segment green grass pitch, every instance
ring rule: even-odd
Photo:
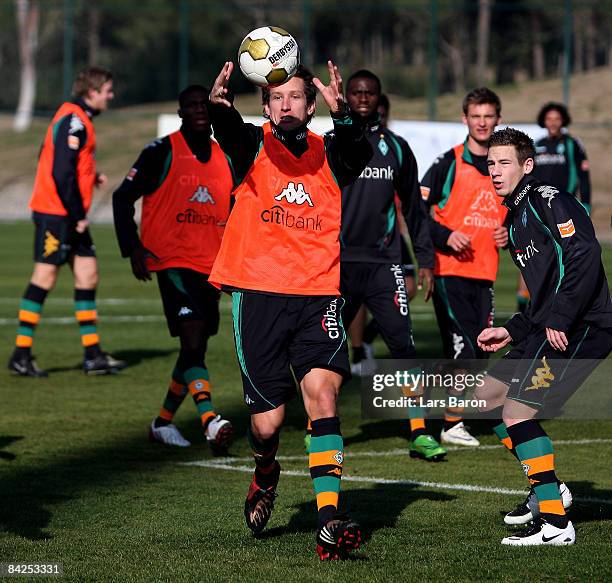
[[[501,547],[500,541],[507,531],[501,516],[523,498],[519,494],[462,490],[453,485],[525,490],[527,482],[515,461],[500,448],[450,452],[446,463],[430,464],[408,458],[406,422],[361,420],[358,383],[352,382],[343,389],[340,402],[346,449],[345,476],[342,504],[365,527],[369,539],[351,562],[319,563],[314,551],[315,506],[302,443],[305,419],[299,398],[292,403],[281,439],[282,468],[293,472],[280,478],[278,504],[263,538],[254,540],[244,523],[242,511],[250,474],[239,469],[251,466],[245,435],[247,418],[233,346],[228,298],[223,298],[221,332],[211,341],[208,356],[216,408],[234,422],[238,437],[230,452],[235,458],[220,468],[183,463],[215,460],[203,440],[192,400],[186,400],[175,421],[193,446],[182,451],[148,443],[147,427],[159,409],[177,352],[177,343],[167,333],[155,282],[143,284],[132,278],[127,261],[120,258],[111,226],[93,227],[101,268],[99,295],[100,330],[104,348],[129,362],[129,368],[114,377],[86,378],[80,369],[82,354],[73,314],[71,277],[65,272],[47,302],[33,348],[40,365],[52,373],[48,379],[33,380],[11,377],[3,367],[14,343],[16,309],[31,270],[32,226],[23,222],[0,227],[0,331],[4,349],[0,385],[0,562],[61,563],[67,580],[150,581],[510,581],[611,581],[612,504],[599,502],[577,502],[572,512],[578,538],[575,547],[523,549]],[[575,497],[612,500],[612,421],[556,421],[545,424],[553,440],[562,441],[556,448],[559,475],[570,484]],[[412,304],[416,344],[423,354],[436,354],[440,345],[431,307],[418,299]],[[513,310],[516,272],[505,254],[495,297],[500,316]],[[494,435],[483,431],[478,435],[485,446],[497,444]],[[604,252],[610,274],[612,247]],[[578,445],[573,440],[605,440]],[[396,483],[402,480],[429,484]]]

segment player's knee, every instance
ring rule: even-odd
[[[259,441],[265,441],[270,439],[280,432],[280,427],[274,419],[264,418],[258,418],[255,416],[251,418],[251,434]]]
[[[503,405],[507,394],[508,386],[494,377],[486,376],[482,385],[475,387],[473,398],[482,402],[482,405],[477,408],[481,412],[486,412],[501,406]]]
[[[97,269],[86,269],[74,274],[75,287],[79,289],[95,289],[99,282],[99,277]]]
[[[310,418],[314,420],[322,418],[332,417],[336,416],[337,412],[336,404],[337,398],[337,389],[332,385],[321,385],[317,388],[308,392],[308,395],[304,394],[305,406]]]
[[[524,421],[532,419],[536,416],[538,410],[513,399],[508,399],[504,404],[502,415],[502,419],[507,426],[511,426]]]
[[[36,263],[29,283],[46,290],[51,290],[55,285],[58,275],[59,267],[54,265],[48,264]]]
[[[96,258],[84,257],[75,257],[72,267],[75,284],[75,287],[82,289],[93,289],[97,287],[99,280],[98,264]]]

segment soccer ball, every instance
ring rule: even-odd
[[[261,27],[250,32],[241,43],[238,53],[238,60],[241,71],[249,81],[260,87],[277,86],[289,80],[296,72],[300,61],[299,48],[293,36],[283,29],[276,27]]]

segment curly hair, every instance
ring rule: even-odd
[[[562,121],[562,127],[568,127],[571,123],[571,117],[567,108],[564,104],[557,102],[548,102],[543,106],[538,114],[537,118],[537,122],[540,127],[545,128],[545,119],[547,114],[551,111],[557,111],[561,115]]]

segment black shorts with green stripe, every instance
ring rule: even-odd
[[[541,411],[544,417],[555,417],[566,402],[580,387],[601,361],[607,358],[612,350],[612,329],[599,329],[592,325],[582,323],[567,333],[568,345],[564,352],[556,351],[548,342],[545,330],[540,330],[531,334],[519,343],[491,367],[488,374],[509,386],[507,398],[518,401]]]
[[[443,345],[444,357],[448,359],[486,359],[489,355],[478,347],[476,340],[482,330],[492,325],[494,317],[494,302],[493,281],[483,280],[453,276],[436,276],[433,300],[437,320]]]
[[[268,411],[288,402],[296,396],[296,387],[310,370],[317,368],[332,370],[345,378],[350,378],[350,371],[346,335],[341,316],[344,301],[341,297],[325,296],[298,296],[274,295],[249,291],[232,291],[235,345],[243,382],[244,399],[252,414]]]
[[[204,325],[204,334],[209,337],[217,333],[220,319],[219,310],[220,291],[208,282],[208,275],[187,268],[170,268],[156,272],[165,315],[170,333],[173,337],[180,336],[181,324],[190,321],[202,321]]]

